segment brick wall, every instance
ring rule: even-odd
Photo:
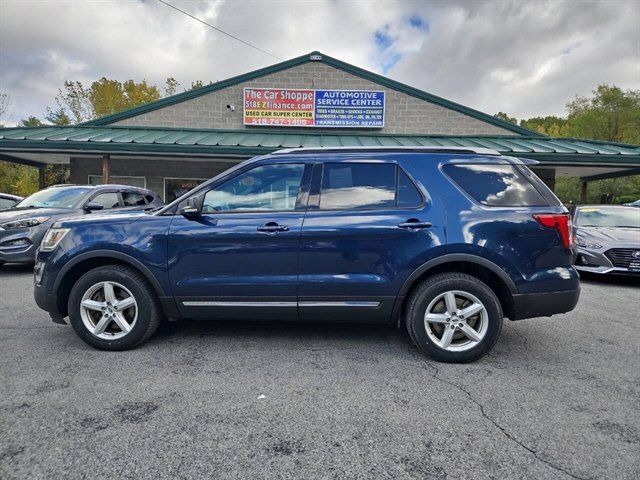
[[[395,134],[451,134],[455,135],[480,134],[518,135],[509,131],[449,109],[416,98],[380,85],[319,62],[311,62],[195,98],[117,122],[116,125],[137,126],[160,126],[184,128],[240,129],[249,128],[257,129],[261,127],[247,127],[243,125],[243,87],[256,87],[383,90],[386,92],[385,119],[385,128],[370,130],[375,132]],[[233,112],[225,106],[229,104],[234,105],[237,109]],[[323,131],[314,127],[313,132]],[[330,129],[335,133],[337,129]]]
[[[110,176],[133,176],[146,178],[146,188],[152,190],[164,198],[164,178],[168,177],[179,178],[197,178],[208,179],[235,165],[239,161],[227,160],[222,161],[212,160],[191,160],[185,159],[175,160],[148,158],[111,158]],[[102,158],[71,158],[70,173],[70,183],[77,184],[88,184],[88,175],[102,175]]]

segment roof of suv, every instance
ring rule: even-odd
[[[105,188],[114,188],[131,189],[153,193],[151,191],[143,187],[131,186],[132,185],[114,184],[87,185],[71,184],[57,184],[45,187],[49,189],[54,188],[71,188],[78,187],[94,189]]]

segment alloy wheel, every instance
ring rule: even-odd
[[[487,310],[481,301],[473,295],[464,291],[454,290],[444,292],[433,299],[429,304],[425,312],[424,321],[427,336],[431,342],[446,351],[457,352],[469,350],[479,344],[487,333],[489,322]]]
[[[136,322],[138,314],[138,305],[132,293],[125,287],[117,282],[105,281],[93,285],[85,292],[80,303],[80,310],[81,318],[85,327],[92,335],[105,340],[113,340],[124,337],[132,330]]]

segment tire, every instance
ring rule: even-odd
[[[501,333],[503,318],[502,307],[494,292],[487,285],[477,278],[467,274],[451,272],[434,275],[423,282],[410,294],[406,311],[406,323],[409,334],[414,343],[425,353],[435,360],[448,363],[467,363],[475,361],[487,354],[494,346]],[[451,292],[456,306],[456,312],[451,312]],[[428,309],[431,322],[427,322],[426,314]],[[461,315],[465,311],[471,315]]]
[[[109,265],[96,268],[83,275],[72,288],[68,302],[68,308],[70,323],[78,336],[86,343],[97,349],[119,351],[131,349],[143,343],[154,334],[160,323],[162,316],[155,292],[145,277],[137,271],[129,267],[120,265]],[[134,298],[134,305],[128,306],[132,303],[129,297]],[[106,285],[111,285],[109,295]],[[123,319],[127,324],[121,327]],[[82,305],[91,305],[89,309]],[[112,302],[106,303],[110,297]]]

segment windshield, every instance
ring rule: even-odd
[[[74,208],[78,202],[90,189],[81,187],[75,188],[52,188],[39,191],[24,199],[14,206],[16,208]]]
[[[587,207],[579,208],[576,220],[576,225],[584,227],[625,227],[640,228],[640,210],[633,207],[611,206],[605,207]]]

